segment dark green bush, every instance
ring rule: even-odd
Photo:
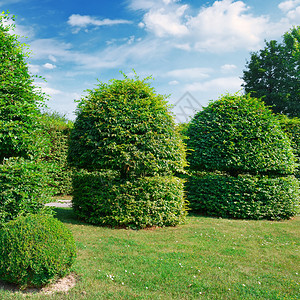
[[[140,177],[134,181],[122,181],[116,177],[116,172],[96,173],[91,173],[81,172],[76,175],[73,182],[74,187],[73,202],[73,208],[78,217],[92,224],[105,225],[116,227],[122,227],[141,228],[155,226],[174,226],[183,222],[186,215],[186,204],[183,191],[183,180],[176,177],[168,176]]]
[[[66,195],[71,194],[72,190],[72,175],[73,169],[69,166],[67,162],[68,145],[70,133],[74,123],[66,119],[64,116],[54,112],[49,113],[44,113],[41,118],[42,126],[46,135],[49,135],[50,139],[50,150],[48,154],[42,158],[44,162],[48,169],[48,176],[52,179],[51,184],[55,191],[55,195]]]
[[[187,194],[192,210],[216,216],[253,219],[286,219],[295,215],[298,211],[299,199],[299,185],[294,175],[297,164],[289,138],[283,131],[277,118],[264,105],[262,101],[246,96],[227,95],[211,103],[194,117],[188,129],[188,146],[190,150],[188,157],[193,175],[189,178],[187,184]],[[200,171],[205,171],[202,175],[196,173]]]
[[[195,176],[191,176],[187,182],[188,198],[193,211],[219,217],[247,219],[268,219],[272,220],[287,219],[299,213],[299,202],[300,196],[298,180],[294,176],[278,177],[243,175],[236,177],[223,174],[217,174],[204,172]]]
[[[35,214],[36,213],[47,214],[51,213],[50,209],[45,207],[45,203],[49,202],[53,191],[48,187],[49,179],[43,163],[34,161],[26,160],[22,158],[11,158],[6,160],[0,166],[0,225],[20,215],[31,213]]]
[[[188,148],[193,149],[190,153],[188,159],[192,169],[201,171],[203,170],[212,171],[216,170],[225,171],[233,175],[241,173],[262,174],[277,174],[286,175],[294,173],[296,165],[290,141],[287,136],[282,130],[278,121],[269,109],[266,108],[262,101],[248,96],[227,95],[212,103],[196,114],[192,120],[188,129]]]
[[[291,119],[283,115],[279,115],[279,119],[281,126],[285,132],[286,132],[290,139],[292,143],[293,148],[298,161],[298,164],[300,164],[300,120],[299,118],[295,118]],[[299,165],[296,171],[296,176],[299,180],[300,178],[300,170]]]
[[[4,227],[0,229],[0,279],[20,285],[24,288],[28,286],[40,287],[67,274],[75,259],[76,255],[75,243],[72,234],[64,224],[50,216],[34,215],[28,215],[6,223]]]
[[[100,83],[95,90],[90,90],[88,96],[82,100],[78,107],[77,116],[71,135],[68,159],[72,166],[89,170],[111,169],[120,172],[122,178],[128,178],[132,176],[150,176],[158,174],[169,174],[182,170],[185,165],[185,155],[184,146],[176,130],[172,114],[168,111],[168,107],[164,96],[155,93],[146,80],[124,78],[123,80],[113,80],[108,84]]]

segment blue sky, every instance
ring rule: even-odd
[[[121,71],[130,76],[133,68],[141,78],[151,75],[155,78],[152,84],[158,93],[170,95],[168,102],[174,106],[177,121],[186,121],[186,115],[191,115],[194,109],[207,105],[209,100],[214,99],[227,92],[233,93],[241,90],[241,77],[251,51],[256,51],[264,47],[264,40],[276,39],[280,40],[282,35],[293,26],[300,24],[300,0],[252,0],[246,1],[222,0],[218,1],[184,0],[88,0],[84,1],[74,0],[0,0],[0,8],[17,16],[16,23],[16,32],[22,36],[26,36],[25,42],[29,45],[32,53],[28,61],[31,73],[43,76],[47,81],[38,83],[49,96],[48,106],[52,109],[65,114],[68,118],[73,119],[76,106],[74,99],[80,99],[86,89],[93,89],[99,80],[105,82],[113,78],[122,78]]]

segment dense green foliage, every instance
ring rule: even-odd
[[[300,26],[296,26],[284,34],[282,44],[274,40],[267,42],[265,48],[257,52],[252,53],[250,60],[247,64],[243,76],[245,91],[260,99],[262,96],[266,104],[272,106],[272,110],[277,113],[282,113],[292,117],[300,117]]]
[[[52,191],[49,185],[49,180],[47,172],[42,162],[32,161],[21,158],[11,158],[6,160],[0,166],[0,225],[18,216],[30,213],[50,214],[51,212],[49,209],[45,207],[45,203],[50,202],[50,196],[52,195]]]
[[[298,164],[300,164],[300,119],[296,118],[291,119],[283,115],[279,115],[279,119],[281,126],[285,132],[286,132],[290,139],[291,140],[293,149],[298,161]],[[299,165],[296,171],[296,175],[300,180],[300,167]]]
[[[26,54],[26,47],[18,42],[18,37],[10,32],[14,25],[8,26],[7,23],[10,19],[5,13],[0,14],[0,55],[1,59],[0,70],[0,163],[5,158],[16,156],[28,158],[36,156],[47,149],[47,137],[40,134],[41,132],[38,121],[39,105],[43,100],[43,96],[36,88],[33,83],[33,77],[29,74],[27,64],[25,60]]]
[[[205,172],[196,176],[191,176],[187,183],[188,197],[193,211],[204,213],[213,216],[234,218],[247,219],[267,219],[274,220],[287,219],[299,213],[300,186],[298,181],[294,176],[278,177],[243,175],[236,177],[223,174],[217,174]]]
[[[73,208],[76,215],[80,218],[90,223],[100,225],[107,225],[115,227],[123,226],[121,227],[140,228],[158,226],[174,226],[183,222],[187,213],[183,190],[183,180],[176,177],[168,176],[164,176],[142,177],[133,181],[122,181],[116,177],[116,172],[96,173],[90,173],[82,172],[75,175],[74,182]]]
[[[214,171],[214,170],[225,171],[233,175],[241,173],[262,174],[293,174],[295,169],[295,160],[289,139],[283,132],[279,123],[270,110],[265,107],[262,101],[248,96],[235,96],[227,95],[212,103],[194,116],[191,122],[187,133],[190,139],[188,141],[188,148],[193,149],[190,153],[188,158],[192,169]]]
[[[95,224],[139,228],[154,226],[173,226],[184,221],[186,211],[182,180],[172,176],[183,171],[186,164],[185,155],[185,148],[180,136],[176,130],[173,117],[169,111],[164,96],[157,94],[147,81],[138,78],[130,79],[126,77],[122,80],[113,80],[108,84],[101,83],[82,100],[78,107],[77,116],[71,135],[68,159],[71,165],[91,172],[90,174],[84,172],[75,176],[73,184],[73,208],[78,216],[88,222]],[[101,174],[93,172],[101,170]]]
[[[76,249],[74,240],[71,233],[64,224],[50,216],[34,215],[26,215],[28,216],[18,218],[5,224],[5,225],[0,231],[0,279],[21,285],[23,288],[29,286],[39,287],[67,274],[75,259],[76,255]]]
[[[48,174],[50,178],[51,185],[54,189],[54,193],[58,195],[64,195],[71,194],[72,188],[72,168],[68,165],[67,161],[68,145],[69,140],[70,132],[73,126],[73,123],[65,118],[65,117],[55,112],[49,113],[44,113],[41,119],[45,134],[49,135],[51,143],[50,151],[43,158],[44,163],[48,170]]]
[[[89,95],[81,101],[78,107],[77,116],[71,136],[68,159],[73,166],[90,170],[111,169],[119,171],[123,179],[132,176],[144,176],[181,171],[185,165],[184,152],[184,146],[175,130],[173,116],[169,112],[164,96],[156,94],[154,90],[146,80],[124,78],[123,80],[113,80],[108,84],[100,83],[95,90],[89,91]]]
[[[41,125],[39,108],[44,99],[42,94],[34,85],[34,78],[29,74],[27,64],[25,60],[26,56],[26,46],[20,43],[17,35],[12,34],[15,25],[8,25],[11,20],[4,12],[0,16],[0,55],[1,59],[0,70],[0,224],[22,215],[29,213],[45,213],[44,204],[49,200],[50,190],[47,184],[50,181],[45,173],[46,167],[41,163],[40,158],[48,153],[49,147],[49,138],[47,134],[43,132]]]
[[[196,114],[191,122],[187,132],[189,153],[188,158],[191,168],[196,175],[189,178],[187,185],[187,196],[193,210],[207,213],[216,216],[255,219],[265,218],[270,219],[290,218],[298,212],[300,195],[298,181],[293,177],[297,164],[289,138],[283,131],[278,120],[260,100],[248,96],[227,95],[212,103]],[[207,171],[199,176],[198,171]]]

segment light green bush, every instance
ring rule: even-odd
[[[26,215],[28,216],[18,218],[5,224],[0,230],[0,279],[20,285],[23,289],[28,286],[41,287],[54,280],[64,276],[70,271],[70,268],[74,262],[76,255],[75,243],[71,233],[64,224],[50,216],[34,215]]]

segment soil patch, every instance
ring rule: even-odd
[[[45,294],[47,295],[52,294],[58,292],[62,292],[67,293],[70,289],[74,287],[76,283],[76,276],[75,274],[72,274],[60,279],[54,283],[46,286],[42,288],[28,288],[24,290],[21,290],[17,285],[0,281],[0,289],[10,291],[14,293],[17,293],[25,295],[24,296],[32,294]]]

